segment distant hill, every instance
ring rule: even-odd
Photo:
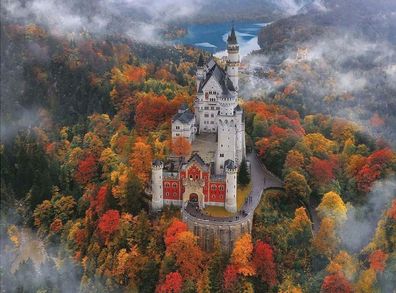
[[[296,47],[300,44],[318,37],[336,35],[343,32],[347,32],[352,33],[358,36],[363,36],[372,41],[387,41],[396,46],[396,32],[396,1],[390,0],[368,0],[364,1],[356,0],[326,0],[310,3],[301,8],[299,14],[279,20],[262,29],[259,35],[258,41],[261,48],[266,52],[277,51]]]

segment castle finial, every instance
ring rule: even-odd
[[[237,44],[237,40],[234,26],[234,22],[232,22],[232,27],[230,35],[228,37],[227,42],[230,44]]]

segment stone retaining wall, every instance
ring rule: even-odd
[[[193,232],[197,236],[200,247],[206,251],[212,251],[215,243],[215,239],[219,239],[222,250],[228,253],[232,251],[235,241],[239,239],[242,234],[251,233],[252,229],[253,217],[254,212],[250,213],[246,216],[238,220],[232,221],[211,221],[197,218],[191,215],[183,209],[182,214],[183,220],[188,226],[189,230]]]

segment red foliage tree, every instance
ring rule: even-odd
[[[381,174],[381,170],[380,172],[381,167],[378,165],[368,166],[370,165],[365,165],[357,174],[355,178],[357,187],[357,189],[363,192],[369,192],[371,189],[373,184],[376,180],[380,178]]]
[[[74,235],[74,240],[79,246],[83,245],[83,244],[86,240],[87,234],[85,229],[78,228]]]
[[[157,287],[156,292],[157,293],[177,293],[181,292],[182,288],[182,281],[183,283],[182,276],[177,272],[170,272],[166,277],[163,283]]]
[[[62,230],[63,225],[61,220],[60,219],[56,219],[51,223],[50,228],[52,232],[57,233]]]
[[[168,247],[172,244],[177,240],[177,235],[180,233],[188,230],[187,224],[177,219],[174,219],[168,228],[167,228],[164,239],[166,246]]]
[[[118,230],[120,220],[120,216],[119,211],[115,210],[108,210],[107,212],[103,214],[101,218],[99,220],[98,226],[100,234],[103,238],[107,240],[109,236],[117,230]]]
[[[314,179],[317,185],[326,184],[330,182],[331,180],[335,178],[333,170],[334,167],[333,162],[326,160],[322,160],[316,157],[311,157],[311,162],[309,166],[308,167],[309,172]]]
[[[394,155],[391,149],[387,148],[383,148],[385,149],[378,150],[372,153],[368,158],[368,163],[370,166],[379,165],[380,167],[384,167],[383,166],[391,161]]]
[[[232,289],[235,285],[238,279],[238,270],[237,266],[233,265],[234,264],[229,264],[226,268],[223,274],[224,282],[224,288],[228,290]]]
[[[321,292],[326,293],[347,293],[352,292],[352,288],[351,285],[342,272],[338,272],[333,274],[326,276],[324,280],[321,288]]]
[[[105,208],[106,201],[108,192],[108,188],[107,183],[99,188],[99,190],[97,193],[96,198],[91,200],[91,204],[90,208],[94,210],[95,213],[99,215],[102,214]]]
[[[383,272],[385,268],[385,264],[388,257],[388,255],[381,250],[379,249],[377,250],[376,250],[369,256],[370,266],[373,269],[378,272]]]
[[[98,167],[96,158],[91,154],[89,154],[89,155],[85,157],[85,159],[80,161],[78,165],[76,174],[75,175],[75,180],[80,184],[84,185],[88,183],[94,178],[97,173]]]
[[[257,274],[261,279],[262,281],[266,283],[271,287],[276,284],[276,267],[273,256],[273,251],[272,247],[268,244],[258,240],[255,245],[254,250],[253,258],[253,262],[255,266]]]

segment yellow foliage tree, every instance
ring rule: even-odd
[[[355,291],[355,292],[360,293],[372,293],[373,291],[373,284],[375,283],[376,279],[376,273],[374,269],[370,268],[368,269],[363,271],[360,276],[356,284]]]
[[[337,272],[342,271],[348,280],[352,280],[357,271],[357,264],[356,260],[345,251],[340,251],[335,258],[332,259],[330,263],[327,267],[326,269],[330,274],[337,273]]]
[[[317,209],[319,216],[322,218],[328,217],[333,219],[336,223],[341,223],[346,220],[347,209],[345,204],[341,198],[340,195],[335,192],[332,191],[325,194],[324,195]]]
[[[312,154],[313,155],[317,157],[326,157],[333,153],[334,152],[336,148],[336,144],[332,141],[326,138],[320,133],[312,133],[307,135],[303,137],[303,139],[298,145],[304,149],[308,149]]]

